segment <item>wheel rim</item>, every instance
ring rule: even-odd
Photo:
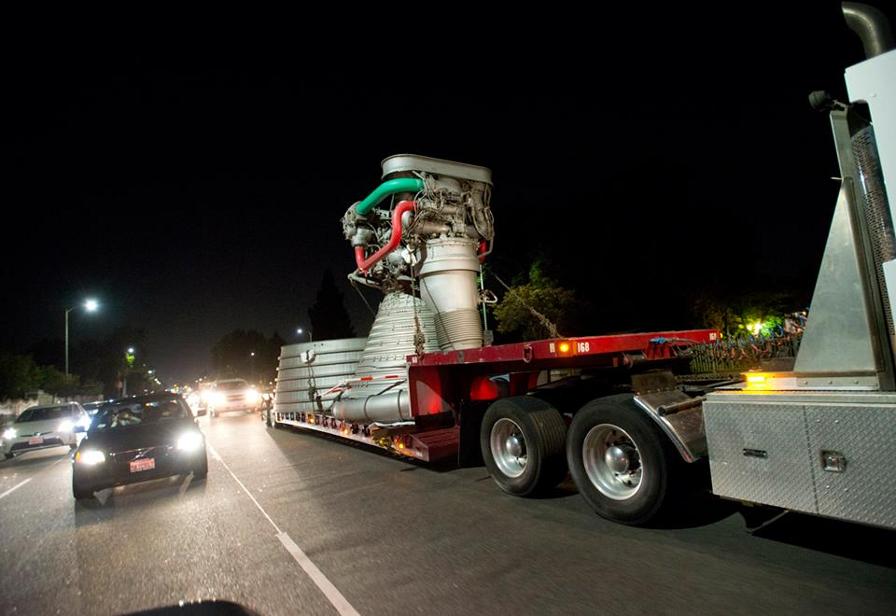
[[[501,473],[512,478],[520,477],[525,470],[527,462],[526,442],[521,429],[518,424],[507,418],[500,418],[492,427],[490,434],[490,449],[494,460]]]
[[[587,475],[593,486],[603,495],[615,500],[625,500],[634,496],[639,490],[644,478],[644,470],[641,463],[641,457],[636,443],[629,434],[619,427],[612,424],[601,424],[592,428],[587,434],[582,445],[583,463]]]

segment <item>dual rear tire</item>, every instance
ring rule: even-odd
[[[564,446],[566,427],[564,419],[556,409],[546,402],[534,397],[522,396],[499,399],[490,406],[484,416],[480,432],[480,446],[485,464],[494,480],[504,491],[517,496],[531,496],[550,490],[562,481],[567,473]]]
[[[644,525],[657,518],[671,504],[675,479],[683,463],[666,438],[650,418],[634,404],[630,394],[601,398],[591,401],[576,413],[568,430],[562,415],[547,402],[530,396],[504,398],[493,403],[485,413],[480,433],[480,446],[486,466],[497,484],[506,492],[519,496],[537,495],[553,488],[565,478],[568,469],[583,498],[594,511],[604,518],[629,525]]]

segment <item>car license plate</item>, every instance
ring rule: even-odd
[[[130,461],[130,472],[134,473],[154,469],[155,467],[155,460],[152,458],[144,458]]]
[[[29,439],[28,444],[31,445],[39,445],[44,443],[44,441],[43,437],[39,436],[34,436]]]

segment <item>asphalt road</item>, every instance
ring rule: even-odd
[[[256,416],[231,415],[200,422],[212,449],[208,479],[196,483],[181,477],[103,492],[96,504],[76,505],[70,493],[71,469],[66,449],[37,452],[0,464],[0,611],[5,614],[114,614],[211,598],[235,600],[265,615],[286,614],[580,614],[894,614],[896,610],[896,533],[791,514],[754,534],[747,533],[739,506],[709,498],[678,524],[643,530],[616,525],[595,517],[568,483],[549,498],[534,500],[514,498],[500,493],[483,468],[436,470],[311,434],[265,428]]]

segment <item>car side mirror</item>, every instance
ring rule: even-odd
[[[87,429],[84,425],[78,424],[77,423],[74,427],[74,432],[78,433],[82,433],[87,431]]]

